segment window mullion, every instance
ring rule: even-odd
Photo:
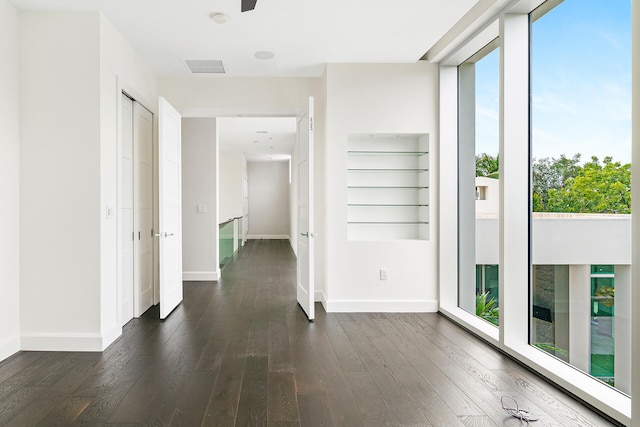
[[[500,58],[500,195],[500,259],[499,295],[500,301],[500,345],[516,350],[528,345],[529,281],[529,179],[529,54],[529,19],[527,14],[504,14],[500,20],[500,37],[501,43]]]

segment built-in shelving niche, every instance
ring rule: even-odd
[[[348,240],[384,240],[429,239],[429,143],[427,134],[354,134],[349,136],[347,156],[348,215]]]

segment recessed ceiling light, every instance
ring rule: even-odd
[[[211,19],[215,22],[219,24],[225,24],[229,22],[230,18],[226,14],[219,12],[214,12],[209,15]]]
[[[275,54],[273,52],[269,51],[256,51],[254,55],[257,59],[266,60],[268,60],[274,58]]]

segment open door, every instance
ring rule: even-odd
[[[297,166],[298,176],[298,230],[301,235],[297,240],[297,300],[310,321],[314,319],[314,239],[315,235],[314,228],[314,199],[313,195],[314,181],[314,163],[313,159],[314,145],[314,121],[314,101],[313,97],[309,97],[308,105],[304,106],[298,117],[298,162]]]
[[[159,102],[158,176],[159,190],[159,231],[153,235],[159,238],[159,266],[160,318],[164,319],[179,305],[183,298],[182,275],[182,248],[181,168],[181,115],[161,96]]]

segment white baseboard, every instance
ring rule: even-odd
[[[291,236],[287,235],[247,235],[247,239],[250,240],[258,240],[262,239],[267,240],[289,240]]]
[[[220,270],[215,271],[183,271],[182,275],[183,281],[218,281],[220,277]]]
[[[82,351],[99,352],[103,351],[103,337],[99,334],[66,334],[66,335],[50,333],[26,333],[21,335],[21,349],[27,351]]]
[[[1,361],[16,353],[20,351],[20,336],[16,334],[8,337],[0,341],[0,361]]]
[[[102,341],[102,349],[100,350],[104,350],[122,335],[122,327],[120,326],[115,326],[110,330],[103,334]]]
[[[438,312],[438,300],[328,300],[323,302],[326,312],[340,312],[344,313],[369,312],[404,313],[409,313]]]

